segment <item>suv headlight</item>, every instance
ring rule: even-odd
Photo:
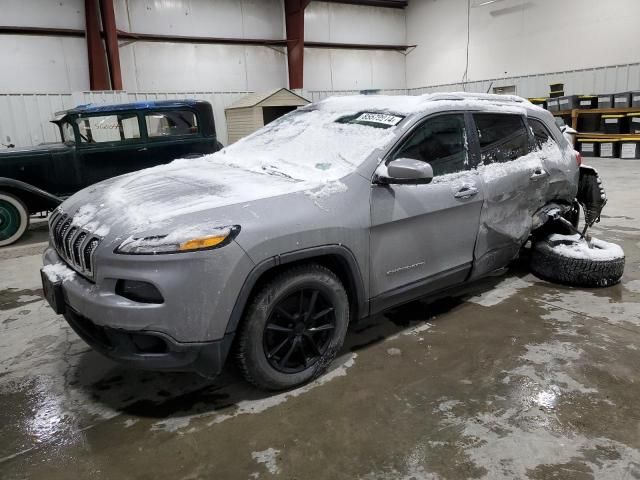
[[[219,248],[229,243],[237,236],[240,231],[240,225],[235,225],[231,226],[218,227],[208,230],[198,229],[198,233],[188,229],[164,235],[160,235],[145,237],[129,237],[116,248],[115,253],[124,254],[150,255],[189,252]]]

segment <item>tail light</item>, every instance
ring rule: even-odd
[[[581,166],[582,162],[582,158],[581,154],[578,151],[574,151],[575,155],[575,159],[578,166]]]

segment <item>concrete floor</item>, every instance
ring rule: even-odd
[[[328,374],[312,384],[286,394],[266,395],[246,385],[232,368],[214,382],[183,374],[160,374],[127,370],[93,353],[42,300],[38,272],[40,257],[23,250],[0,262],[0,478],[209,479],[281,478],[286,479],[434,479],[499,478],[640,479],[640,161],[593,160],[604,178],[610,201],[594,235],[623,244],[628,259],[623,284],[600,290],[582,290],[548,284],[529,275],[524,262],[517,263],[505,277],[484,281],[472,294],[431,304],[418,302],[359,324],[350,334],[344,352]]]

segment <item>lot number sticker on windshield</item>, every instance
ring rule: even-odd
[[[376,123],[384,125],[393,126],[397,125],[403,118],[398,116],[391,115],[378,113],[364,113],[354,120],[357,122],[365,122]]]

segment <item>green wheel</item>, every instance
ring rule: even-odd
[[[0,247],[11,244],[18,240],[26,232],[29,222],[29,215],[25,205],[21,200],[11,194],[0,192]]]

